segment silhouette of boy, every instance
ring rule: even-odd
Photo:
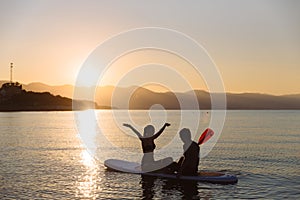
[[[194,176],[198,174],[199,157],[200,149],[199,145],[195,142],[191,140],[191,133],[189,129],[185,128],[183,128],[179,133],[180,137],[184,144],[183,145],[183,151],[184,151],[183,155],[177,163],[176,162],[172,164],[171,168],[173,168],[173,170],[177,171],[177,176],[185,175],[188,176]]]

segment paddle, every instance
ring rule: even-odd
[[[202,134],[199,139],[198,141],[198,145],[200,145],[204,143],[210,139],[214,134],[214,131],[212,129],[208,128],[202,133]]]

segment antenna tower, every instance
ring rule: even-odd
[[[12,85],[13,82],[13,78],[12,80],[13,74],[13,70],[12,72],[13,67],[13,63],[10,63],[10,82]]]

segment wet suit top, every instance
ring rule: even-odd
[[[197,175],[198,171],[199,159],[200,148],[198,144],[196,142],[192,141],[192,143],[182,145],[185,151],[184,152],[184,158],[183,162],[180,167],[181,174],[184,175]]]
[[[148,153],[153,152],[156,147],[155,143],[154,142],[155,139],[160,136],[163,131],[163,129],[160,130],[160,131],[152,136],[148,137],[139,137],[139,138],[141,141],[142,145],[143,153]]]

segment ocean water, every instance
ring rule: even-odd
[[[130,135],[130,131],[114,125],[113,118],[110,111],[99,111],[95,111],[96,125],[102,128],[104,137],[98,137],[92,120],[87,124],[80,121],[88,118],[84,112],[76,118],[73,112],[20,112],[0,113],[0,199],[300,199],[300,111],[227,111],[226,119],[223,130],[216,144],[208,155],[201,159],[199,168],[205,170],[220,171],[237,175],[239,180],[237,184],[229,185],[172,181],[158,178],[145,179],[138,175],[107,171],[103,165],[103,160],[111,157],[129,159],[141,159],[134,153],[141,152],[140,144],[137,138]],[[157,129],[164,119],[172,123],[171,127],[156,142],[158,151],[168,148],[158,156],[170,156],[175,157],[182,152],[180,140],[176,141],[179,111],[167,111],[167,117],[159,112],[152,114],[152,122]],[[149,114],[145,111],[131,111],[132,118],[140,131],[142,126],[149,122]],[[209,112],[202,111],[198,131],[203,130],[209,125]],[[85,140],[84,135],[79,134],[82,128],[89,137],[93,131],[97,135],[92,135],[95,141]],[[125,115],[121,111],[116,115],[121,116],[118,122],[129,122]],[[109,141],[110,145],[102,145],[103,139]],[[169,144],[170,139],[174,139],[175,144]],[[93,155],[93,147],[99,145]],[[132,153],[132,157],[126,155]],[[194,121],[192,117],[189,121]]]

